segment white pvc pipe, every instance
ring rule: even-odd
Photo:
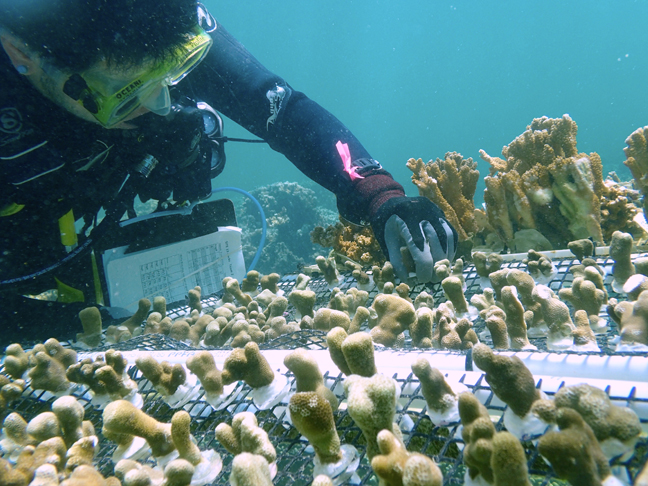
[[[532,352],[514,352],[506,351],[496,353],[509,356],[518,356],[534,375],[542,375],[563,378],[614,380],[622,380],[648,384],[648,356],[587,355]],[[413,351],[404,351],[385,349],[375,351],[375,361],[380,372],[389,376],[397,374],[399,378],[406,378],[411,372],[411,364],[421,356],[429,360],[432,366],[444,371],[471,371],[466,365],[467,359],[466,355],[445,350]],[[123,351],[122,354],[133,364],[136,358],[148,354],[160,361],[164,360],[174,363],[185,363],[188,358],[198,351],[193,350],[171,351],[138,351]],[[328,350],[309,350],[317,361],[321,371],[336,376],[340,371],[330,358]],[[286,372],[282,359],[293,350],[261,350],[273,369]],[[231,350],[211,351],[217,365],[220,369]],[[88,357],[94,358],[98,353],[79,353],[79,360]],[[473,364],[473,369],[478,370],[477,366]]]

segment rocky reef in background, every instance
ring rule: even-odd
[[[323,226],[334,225],[338,220],[338,215],[331,197],[332,204],[327,204],[325,190],[318,187],[311,189],[294,182],[278,182],[249,191],[261,204],[265,213],[268,226],[265,245],[255,269],[264,275],[274,272],[282,274],[296,273],[301,265],[311,265],[317,256],[323,252],[321,246],[312,243],[309,235],[315,226]],[[242,236],[244,257],[247,266],[251,263],[257,250],[262,231],[257,208],[251,200],[246,199],[242,209],[238,211],[237,218],[239,226],[244,230]]]

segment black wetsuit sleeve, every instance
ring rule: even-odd
[[[348,144],[352,160],[372,159],[370,155],[349,129],[330,113],[302,93],[293,89],[280,77],[270,72],[219,24],[211,34],[215,41],[207,57],[196,70],[181,83],[191,96],[208,103],[225,115],[268,143],[271,148],[283,154],[304,174],[336,195],[338,202],[338,208],[343,216],[354,222],[367,219],[385,199],[393,195],[404,195],[403,189],[389,174],[378,166],[374,169],[363,172],[364,178],[352,181],[335,146],[338,141]]]

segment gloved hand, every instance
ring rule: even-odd
[[[371,221],[372,229],[382,248],[392,264],[398,277],[404,282],[408,277],[408,271],[404,264],[400,251],[401,246],[407,246],[415,262],[417,279],[421,282],[428,282],[434,279],[434,263],[443,259],[453,260],[456,251],[458,236],[456,231],[445,218],[440,208],[425,197],[393,197],[380,206]]]

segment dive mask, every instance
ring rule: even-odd
[[[144,106],[154,113],[165,115],[169,113],[171,103],[168,87],[178,84],[206,55],[213,42],[210,36],[199,25],[190,32],[190,38],[176,47],[172,55],[165,61],[126,78],[112,77],[97,73],[92,70],[70,76],[62,87],[65,94],[77,101],[105,127],[109,128],[124,120],[138,108]]]

